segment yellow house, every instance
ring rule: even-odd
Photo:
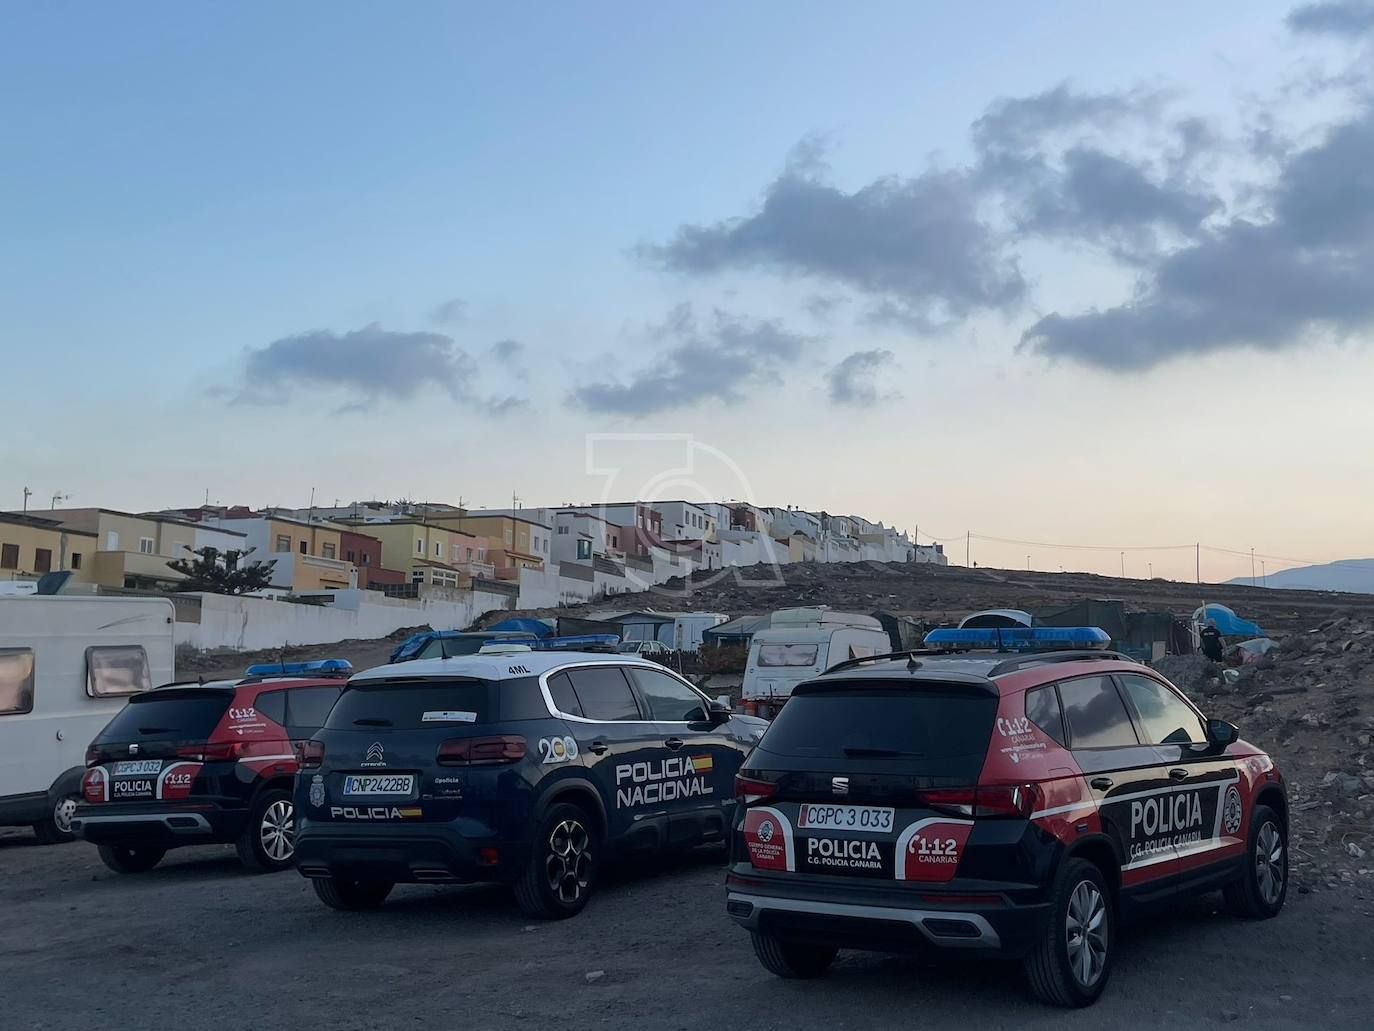
[[[95,534],[64,527],[59,520],[28,513],[0,513],[0,580],[34,579],[48,572],[71,570],[74,580],[92,583],[96,538]]]
[[[381,541],[381,563],[384,568],[406,572],[409,583],[456,587],[468,581],[472,575],[491,576],[493,571],[487,561],[487,539],[444,525],[432,515],[424,519],[397,519],[386,522],[340,521]]]
[[[206,520],[205,526],[236,531],[244,539],[239,548],[251,549],[247,562],[273,562],[271,586],[297,593],[346,589],[356,585],[356,567],[343,557],[341,530],[336,526],[321,522],[310,522],[269,514],[237,518],[219,518]]]
[[[224,550],[244,547],[242,534],[214,529],[192,521],[159,514],[142,515],[102,508],[70,508],[50,511],[46,516],[57,521],[69,532],[78,532],[94,539],[89,567],[83,560],[83,573],[89,573],[87,580],[105,587],[151,589],[175,586],[186,578],[171,568],[167,563],[176,559],[191,559],[191,550],[209,545]]]
[[[506,579],[518,579],[520,568],[543,569],[548,552],[551,529],[539,523],[518,516],[469,514],[460,510],[453,513],[432,513],[427,517],[432,521],[488,540],[488,561],[494,565],[496,577]]]

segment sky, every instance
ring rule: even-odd
[[[954,4],[184,4],[15,3],[0,10],[0,506],[94,505],[134,510],[213,503],[287,506],[404,497],[490,507],[678,496],[854,512],[943,540],[957,562],[1193,578],[1199,541],[1209,581],[1292,564],[1373,555],[1374,439],[1374,3]]]

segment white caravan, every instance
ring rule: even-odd
[[[752,638],[742,688],[743,699],[785,701],[796,684],[818,675],[831,666],[848,659],[891,652],[890,638],[878,620],[868,615],[833,611],[822,606],[781,610],[773,613],[768,627],[756,631]]]
[[[133,694],[172,680],[174,663],[174,610],[170,599],[57,596],[0,597],[0,826],[32,825],[41,840],[51,843],[72,839],[70,821],[80,794],[87,746]]]

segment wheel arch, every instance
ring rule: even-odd
[[[82,796],[82,784],[86,770],[84,766],[70,768],[65,771],[54,780],[47,793],[47,802],[50,807],[65,795],[74,795],[78,797]]]
[[[1278,816],[1285,835],[1289,833],[1289,812],[1286,796],[1282,789],[1276,785],[1267,785],[1258,792],[1254,800],[1254,806],[1266,806],[1274,811]]]
[[[1121,858],[1113,841],[1105,835],[1100,834],[1083,837],[1068,848],[1061,862],[1061,866],[1072,859],[1083,859],[1098,867],[1106,879],[1114,899],[1119,899],[1121,888]]]
[[[542,795],[534,810],[535,821],[541,818],[551,806],[560,802],[576,804],[585,809],[597,825],[597,829],[604,839],[608,835],[609,829],[608,817],[603,799],[593,783],[580,777],[562,778]]]

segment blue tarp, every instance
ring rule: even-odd
[[[1256,623],[1240,618],[1231,608],[1218,604],[1209,604],[1194,611],[1192,619],[1205,625],[1209,620],[1215,621],[1218,632],[1224,637],[1242,637],[1247,639],[1267,636]]]
[[[553,632],[553,628],[543,621],[525,617],[513,617],[492,625],[486,628],[489,631],[501,632],[508,631],[527,633],[539,638],[549,637]]]

